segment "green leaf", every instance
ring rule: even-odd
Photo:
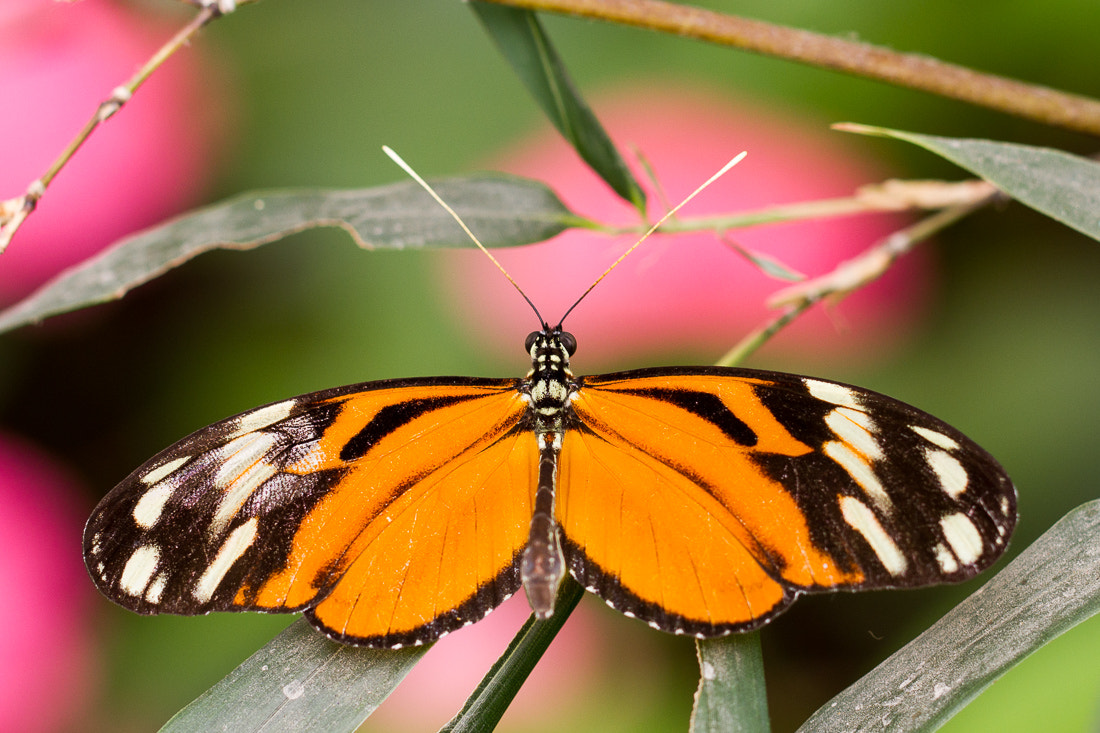
[[[0,333],[54,315],[120,298],[128,291],[212,249],[251,249],[313,227],[341,227],[364,249],[386,248],[473,247],[471,241],[447,212],[413,181],[367,189],[335,190],[287,190],[249,193],[197,210],[120,241],[90,259],[60,274],[26,299],[0,312]],[[570,227],[590,224],[569,211],[550,188],[538,182],[505,175],[457,177],[432,184],[487,247],[515,246],[545,240]]]
[[[354,731],[396,687],[430,647],[424,646],[395,650],[375,650],[338,644],[324,637],[300,619],[219,682],[174,716],[161,730],[170,733],[190,733],[194,731]]]
[[[1053,149],[979,139],[960,139],[940,137],[854,124],[837,125],[843,130],[905,140],[930,150],[990,182],[1018,201],[1094,239],[1100,240],[1100,163]]]
[[[509,646],[485,676],[458,714],[441,729],[441,733],[468,733],[493,730],[537,663],[541,658],[584,594],[584,589],[570,575],[566,575],[556,597],[553,616],[545,620],[536,620],[532,615],[509,644]]]
[[[766,733],[770,728],[759,633],[749,633],[729,636],[719,639],[697,641],[697,652],[700,668],[700,683],[696,693],[690,730],[694,733]]]
[[[777,259],[765,254],[748,249],[743,247],[728,237],[723,236],[722,240],[736,252],[748,261],[762,273],[776,279],[788,282],[800,282],[805,280],[806,276],[781,262]]]
[[[1006,671],[1051,640],[1100,611],[1100,500],[1094,500],[1070,512],[991,580],[925,632],[816,712],[799,731],[833,731],[902,729],[910,731],[934,731]]]
[[[645,195],[607,134],[572,82],[562,61],[534,13],[529,10],[471,1],[470,6],[517,75],[555,126],[581,157],[618,195],[633,205],[641,214],[645,214]]]

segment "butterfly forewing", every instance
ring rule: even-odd
[[[1015,523],[1015,491],[1003,470],[985,451],[943,422],[886,396],[849,386],[786,374],[722,368],[646,369],[582,379],[571,404],[578,423],[563,445],[558,511],[571,573],[613,606],[666,631],[707,637],[759,627],[803,592],[842,589],[908,587],[963,580],[979,572],[1002,553]]]
[[[525,543],[536,454],[534,437],[522,425],[526,407],[515,381],[455,378],[366,383],[320,392],[263,407],[207,427],[152,458],[106,496],[85,528],[85,558],[94,581],[109,598],[139,613],[197,614],[217,610],[295,611],[307,608],[314,625],[339,640],[382,646],[421,643],[482,617],[519,588],[515,559]]]

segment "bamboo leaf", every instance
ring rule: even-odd
[[[178,713],[161,729],[162,733],[185,733],[220,730],[244,733],[255,731],[354,731],[389,695],[430,647],[424,646],[395,650],[381,650],[353,647],[335,643],[315,631],[304,620],[299,619],[219,682]]]
[[[535,620],[533,614],[512,640],[506,650],[484,677],[458,714],[441,729],[441,733],[468,733],[493,730],[524,683],[584,594],[584,589],[571,576],[566,575],[559,590],[554,606],[554,613],[548,620]]]
[[[692,733],[767,733],[770,727],[759,633],[730,635],[724,638],[697,641],[697,654],[700,666],[700,683],[696,693],[690,729]]]
[[[1100,500],[1094,500],[1071,511],[992,579],[925,632],[821,708],[799,729],[804,732],[900,729],[911,731],[934,731],[1015,664],[1051,640],[1100,611]]]
[[[470,6],[517,75],[554,125],[580,156],[619,196],[630,203],[643,215],[645,211],[645,195],[597,118],[580,95],[535,13],[528,10],[479,2],[471,2]]]
[[[1100,163],[1054,149],[987,140],[947,138],[853,124],[837,125],[843,130],[904,140],[928,149],[992,183],[1018,201],[1094,239],[1100,240]]]
[[[363,249],[391,249],[474,246],[454,220],[417,183],[410,181],[375,188],[343,190],[322,189],[270,191],[248,193],[202,208],[120,241],[90,259],[60,274],[26,299],[0,312],[0,333],[54,315],[120,298],[129,290],[151,280],[202,253],[216,249],[246,250],[273,242],[294,233],[316,227],[342,227]],[[437,192],[456,210],[487,247],[515,246],[545,240],[572,226],[584,225],[586,221],[570,212],[549,188],[538,182],[511,176],[495,175],[457,178],[434,182]]]

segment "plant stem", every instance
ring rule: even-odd
[[[782,290],[768,299],[768,307],[783,309],[780,313],[747,335],[715,364],[722,366],[731,366],[739,363],[815,304],[829,297],[842,296],[862,287],[879,278],[902,256],[910,251],[919,243],[980,208],[1005,198],[1002,192],[991,187],[983,197],[950,206],[890,235],[853,259],[840,263],[833,271]]]
[[[608,21],[702,40],[854,74],[959,100],[1048,124],[1100,136],[1100,101],[969,69],[921,55],[900,53],[881,47],[659,0],[485,0],[505,5]]]
[[[0,254],[2,254],[18,229],[35,208],[39,200],[53,180],[97,128],[121,109],[130,99],[134,93],[167,59],[191,40],[197,32],[211,21],[224,14],[226,8],[232,9],[236,6],[258,0],[238,0],[234,3],[223,0],[186,0],[201,7],[201,11],[155,53],[128,81],[114,89],[108,98],[102,101],[86,124],[42,176],[30,183],[22,196],[0,203]]]

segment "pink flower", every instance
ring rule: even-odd
[[[636,149],[650,162],[669,199],[676,204],[740,151],[748,150],[748,157],[679,212],[685,218],[751,210],[779,204],[851,195],[858,185],[880,181],[886,174],[860,155],[861,142],[759,105],[731,104],[715,93],[653,83],[606,95],[594,95],[593,106],[622,152]],[[654,236],[595,288],[564,324],[579,338],[578,362],[588,372],[594,365],[624,367],[623,359],[647,354],[690,354],[703,364],[712,361],[770,316],[764,304],[769,295],[788,284],[764,275],[711,233]],[[818,306],[766,347],[768,353],[809,357],[854,355],[863,361],[897,343],[916,321],[924,305],[930,274],[927,260],[919,255],[831,309]],[[633,242],[634,236],[610,238],[584,231],[570,231],[545,244],[495,252],[552,326],[595,278]],[[516,357],[526,333],[537,326],[534,316],[502,276],[479,254],[460,252],[443,257],[438,276],[461,324],[480,324],[477,340]],[[767,253],[807,276],[823,274],[899,226],[897,216],[873,215],[773,225],[731,231],[731,238],[747,249]],[[637,223],[633,209],[616,197],[548,126],[493,157],[489,166],[547,182],[574,211],[614,225]],[[664,213],[658,198],[650,196],[652,218]],[[629,159],[639,180],[650,189],[639,164]]]
[[[0,711],[3,729],[24,732],[73,730],[91,695],[94,666],[89,603],[94,592],[81,560],[80,543],[84,510],[73,480],[37,449],[9,435],[0,435],[0,585],[6,597],[0,608]]]
[[[193,202],[206,177],[213,148],[219,133],[211,113],[222,101],[216,76],[203,79],[195,49],[185,49],[162,66],[119,113],[98,129],[63,169],[0,259],[0,304],[13,302],[61,270],[84,259],[124,235],[158,221]],[[176,29],[105,2],[58,3],[39,0],[5,0],[0,15],[0,97],[6,105],[0,123],[0,200],[22,195],[31,181],[41,176],[93,114],[100,102],[135,72]]]

